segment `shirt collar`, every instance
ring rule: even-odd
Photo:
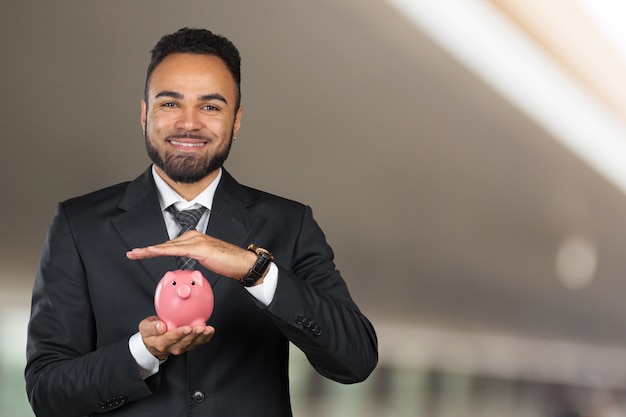
[[[157,188],[157,192],[159,199],[160,206],[162,211],[173,204],[175,205],[176,209],[181,210],[193,208],[197,208],[197,206],[203,206],[210,210],[211,210],[214,196],[218,185],[222,175],[222,169],[220,168],[217,176],[211,184],[200,193],[200,194],[190,201],[185,200],[158,175],[153,164],[152,169],[152,174]]]

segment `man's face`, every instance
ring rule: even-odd
[[[157,169],[175,182],[188,183],[198,182],[219,168],[228,156],[233,137],[237,135],[240,126],[241,110],[235,108],[237,100],[237,86],[230,72],[221,59],[215,56],[186,53],[178,53],[167,56],[154,70],[149,81],[147,103],[143,100],[141,120],[144,127],[147,151]]]

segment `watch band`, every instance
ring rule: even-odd
[[[253,286],[265,273],[274,259],[274,256],[268,251],[253,244],[250,244],[247,249],[257,254],[258,255],[257,259],[255,263],[246,276],[240,279],[240,283],[245,286]]]

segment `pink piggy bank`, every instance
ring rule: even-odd
[[[155,292],[154,301],[156,312],[159,318],[166,323],[168,329],[172,329],[180,326],[187,325],[195,326],[200,325],[204,326],[212,313],[214,305],[214,298],[212,288],[199,270],[177,270],[167,272],[162,278],[158,284]]]

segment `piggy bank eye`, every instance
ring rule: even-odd
[[[195,285],[195,281],[191,281],[191,285],[194,286]]]
[[[176,286],[176,281],[172,281],[172,285],[175,286]]]

